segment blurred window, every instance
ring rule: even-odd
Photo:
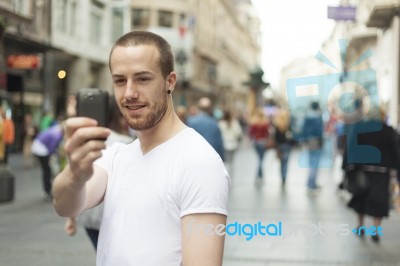
[[[149,26],[150,22],[150,11],[147,9],[133,9],[132,12],[132,26],[135,27],[145,27]]]
[[[58,8],[59,16],[57,16],[57,29],[62,32],[66,32],[67,18],[67,0],[63,0],[57,3],[59,4]]]
[[[116,40],[121,36],[123,35],[123,12],[122,8],[114,8],[113,11],[112,23],[112,27],[111,32],[113,40],[112,41]]]
[[[101,28],[101,16],[93,12],[90,15],[90,41],[93,43],[100,43],[101,31],[100,26]]]
[[[162,27],[172,27],[173,25],[173,13],[169,11],[159,11],[158,14],[158,25]]]
[[[76,35],[77,15],[76,17],[77,11],[77,1],[73,0],[61,0],[55,4],[57,4],[57,5],[56,25],[58,31],[65,33],[69,33],[71,35]]]
[[[101,84],[99,84],[101,73],[101,65],[92,62],[90,67],[89,84],[90,87],[96,88],[101,86]]]
[[[102,17],[104,13],[104,6],[101,2],[94,0],[92,0],[92,3],[90,13],[90,41],[93,43],[99,44],[101,43],[101,39],[102,33],[101,35],[102,21]]]
[[[29,18],[33,18],[33,4],[34,4],[32,0],[1,0],[1,6],[6,9],[15,13],[21,16]]]
[[[71,3],[71,14],[70,27],[70,31],[71,35],[75,35],[76,31],[77,19],[76,15],[77,11],[77,4],[75,1]]]

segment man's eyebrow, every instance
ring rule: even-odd
[[[138,76],[146,74],[154,74],[152,72],[148,71],[142,71],[135,73],[134,76]]]
[[[133,76],[137,76],[149,74],[151,75],[154,73],[150,71],[141,71],[133,74],[135,75]],[[119,74],[113,74],[112,77],[114,78],[118,78],[125,77],[125,75]]]

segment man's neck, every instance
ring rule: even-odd
[[[168,140],[177,134],[181,131],[186,128],[185,124],[180,121],[179,117],[175,113],[172,108],[168,108],[165,114],[161,120],[157,125],[150,129],[142,131],[137,131],[137,135],[140,142],[141,149],[143,154],[144,155],[154,148]]]

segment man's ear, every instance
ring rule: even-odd
[[[174,90],[176,84],[176,80],[177,76],[176,77],[176,72],[171,72],[169,75],[167,80],[169,89],[172,90]]]

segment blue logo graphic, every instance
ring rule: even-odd
[[[258,223],[252,224],[249,223],[243,224],[237,222],[231,223],[226,226],[226,234],[229,236],[242,236],[242,235],[246,236],[246,241],[250,241],[253,237],[258,235],[263,236],[281,236],[282,234],[282,222],[275,223],[277,224],[272,223],[265,225],[260,221]]]
[[[335,115],[339,114],[347,119],[342,121],[345,125],[344,134],[347,134],[347,163],[379,163],[381,160],[381,152],[376,147],[368,145],[359,145],[357,141],[357,136],[361,133],[374,132],[379,131],[382,127],[382,122],[378,121],[366,121],[365,117],[369,117],[380,104],[376,79],[376,72],[371,69],[348,71],[345,66],[347,46],[347,40],[339,40],[339,44],[343,71],[325,75],[311,76],[289,79],[286,84],[288,98],[289,110],[292,118],[295,122],[294,136],[297,141],[305,141],[305,138],[301,131],[301,124],[307,116],[312,102],[318,102],[326,123],[326,114],[330,114],[335,109]],[[321,159],[318,167],[328,168],[333,166],[333,149],[326,148],[323,144],[320,149],[322,153]],[[357,59],[348,69],[358,66],[367,59],[372,56],[372,51],[368,50]],[[316,55],[316,59],[337,70],[339,69],[325,56],[320,52]],[[300,156],[299,161],[300,167],[309,167],[307,152],[303,152]],[[361,98],[362,106],[360,103]]]
[[[360,236],[360,235],[364,234],[368,236],[368,235],[373,236],[377,235],[382,236],[383,236],[383,228],[379,226],[378,227],[374,226],[369,227],[369,228],[365,226],[362,226],[358,228],[355,228],[351,231],[355,234]]]

